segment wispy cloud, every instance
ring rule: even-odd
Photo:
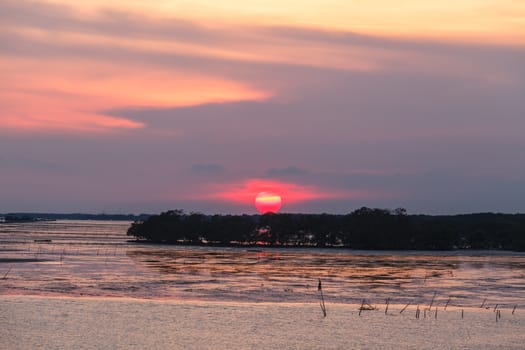
[[[447,75],[478,80],[480,84],[503,85],[513,88],[522,83],[516,76],[516,70],[523,72],[524,49],[519,47],[435,42],[416,39],[383,37],[318,27],[287,27],[280,25],[265,25],[229,24],[221,21],[204,24],[198,20],[139,13],[125,7],[121,11],[102,9],[86,12],[82,8],[57,4],[7,1],[3,6],[0,25],[1,55],[0,66],[4,72],[0,100],[5,107],[0,113],[0,121],[11,130],[27,130],[100,131],[118,129],[141,129],[149,123],[109,114],[100,111],[129,108],[176,108],[214,103],[295,99],[314,87],[318,89],[345,89],[333,84],[333,75],[344,73],[373,77],[408,72],[440,76]]]
[[[216,174],[221,173],[224,171],[224,167],[222,165],[213,163],[200,163],[198,164],[193,164],[191,167],[191,171],[196,174]]]
[[[266,174],[269,177],[280,177],[299,176],[308,174],[308,171],[304,169],[294,166],[287,166],[289,167],[281,168],[272,168],[267,171]]]

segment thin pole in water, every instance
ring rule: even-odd
[[[434,293],[429,307],[429,311],[432,307],[437,293],[435,292]]]
[[[451,297],[449,297],[445,305],[444,310],[446,310],[449,303],[450,303],[451,299]]]
[[[327,315],[326,310],[323,293],[322,289],[322,285],[320,277],[318,280],[318,290],[320,293],[320,299],[321,297],[320,306],[324,316],[325,318]]]
[[[4,281],[7,277],[12,268],[12,266],[10,266],[6,273],[4,275],[2,279],[4,279]]]
[[[406,308],[411,304],[409,303],[407,303],[404,308],[400,311],[400,314],[404,312]]]

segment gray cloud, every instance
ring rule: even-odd
[[[273,168],[269,169],[266,173],[266,176],[271,177],[279,177],[300,176],[308,174],[308,171],[304,169],[294,166],[287,166],[289,167],[281,168]]]
[[[219,30],[180,18],[163,19],[159,18],[152,18],[139,13],[134,13],[109,9],[103,9],[98,11],[95,16],[86,16],[79,13],[69,6],[31,1],[17,1],[3,0],[2,5],[2,12],[0,25],[14,27],[28,27],[59,31],[98,34],[120,37],[166,39],[181,41],[190,41],[213,42],[223,36]]]
[[[66,174],[70,173],[72,169],[69,168],[65,165],[58,162],[54,162],[50,160],[40,159],[31,158],[26,156],[19,156],[15,157],[9,156],[0,156],[0,171],[6,172],[9,171],[28,171],[40,173],[57,174]]]
[[[216,174],[221,173],[225,170],[223,166],[219,164],[209,163],[202,163],[200,164],[194,164],[191,166],[191,170],[193,173],[200,174]]]

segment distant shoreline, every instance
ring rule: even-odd
[[[472,252],[486,253],[491,252],[498,253],[502,252],[517,253],[525,253],[525,251],[499,248],[489,248],[485,249],[475,248],[461,248],[439,249],[419,249],[415,248],[399,249],[358,248],[354,248],[346,246],[326,246],[304,245],[277,245],[255,244],[231,244],[213,243],[169,242],[142,240],[136,239],[138,240],[127,240],[126,242],[135,244],[154,245],[179,246],[182,247],[199,247],[222,248],[233,248],[246,249],[247,251],[258,252],[262,252],[266,249],[297,249],[332,250],[364,251],[395,252],[445,252],[467,252],[474,253]]]
[[[237,244],[207,243],[175,242],[170,242],[152,241],[136,239],[131,239],[126,241],[127,243],[153,245],[161,245],[179,247],[190,247],[229,248],[233,248],[244,249],[251,252],[262,252],[267,249],[293,249],[344,250],[352,251],[375,252],[430,252],[434,253],[441,252],[476,253],[474,252],[485,253],[491,252],[496,253],[501,253],[505,252],[512,253],[525,253],[523,250],[518,250],[498,248],[488,248],[484,249],[478,248],[461,248],[439,249],[419,249],[415,248],[399,249],[356,248],[344,246],[324,246],[324,247],[312,245],[284,245],[254,244]]]
[[[11,212],[9,213],[0,214],[0,223],[10,221],[6,218],[13,218],[12,222],[18,221],[19,222],[30,222],[60,220],[97,220],[120,221],[132,221],[145,220],[152,215],[143,213],[135,215],[136,214],[109,214],[103,213],[97,214],[75,213],[44,213],[22,212]]]

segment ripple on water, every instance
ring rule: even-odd
[[[358,303],[363,299],[380,302],[390,298],[400,303],[427,303],[436,295],[435,303],[445,303],[450,298],[450,304],[479,306],[483,300],[506,307],[516,305],[525,306],[523,291],[525,287],[525,254],[508,252],[398,252],[315,249],[277,249],[267,248],[253,249],[171,246],[130,243],[126,234],[129,222],[105,222],[57,221],[36,225],[24,224],[0,226],[0,289],[5,294],[39,294],[109,296],[244,301],[317,302],[317,280],[321,277],[327,302]]]

